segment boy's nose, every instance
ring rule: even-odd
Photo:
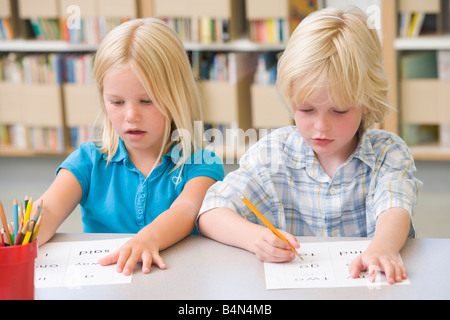
[[[314,124],[315,129],[321,132],[326,132],[331,128],[330,123],[329,118],[328,120],[326,116],[322,116],[317,118]]]

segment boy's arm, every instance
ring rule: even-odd
[[[228,208],[215,208],[200,215],[198,223],[200,231],[205,236],[228,245],[241,248],[256,254],[261,261],[270,262],[284,262],[294,260],[296,256],[290,250],[290,246],[280,239],[271,231],[267,228],[248,221],[232,210]],[[295,249],[300,247],[295,237],[288,233],[281,230],[280,231]]]
[[[374,238],[366,251],[352,262],[349,268],[350,274],[355,278],[361,270],[368,270],[372,272],[369,276],[373,282],[375,279],[377,269],[385,272],[387,278],[389,283],[401,282],[402,280],[407,278],[407,272],[405,267],[397,257],[406,240],[410,227],[411,220],[408,212],[402,208],[395,207],[387,210],[380,214],[377,220],[376,229]]]

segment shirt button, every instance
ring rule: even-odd
[[[333,187],[333,188],[330,189],[330,194],[332,195],[336,195],[338,193],[337,189]]]

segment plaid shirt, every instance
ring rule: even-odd
[[[294,126],[280,128],[259,141],[241,158],[239,169],[229,174],[222,182],[218,182],[209,189],[199,215],[214,208],[225,207],[232,209],[248,220],[262,225],[261,221],[246,207],[239,195],[239,191],[276,227],[297,236],[313,236],[370,237],[374,235],[377,217],[384,211],[393,207],[405,208],[412,216],[422,183],[414,177],[416,170],[413,158],[408,147],[397,135],[381,130],[369,130],[364,133],[357,148],[349,159],[339,167],[332,178],[325,173],[309,144],[305,142]],[[409,236],[414,236],[412,227]]]

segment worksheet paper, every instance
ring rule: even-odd
[[[303,261],[297,258],[293,261],[286,263],[264,263],[267,290],[268,289],[316,288],[345,287],[350,287],[365,286],[371,289],[380,287],[384,285],[389,285],[383,272],[377,272],[376,280],[373,283],[368,280],[368,272],[361,272],[358,278],[352,279],[349,273],[348,268],[352,261],[360,254],[366,250],[371,241],[363,241],[345,241],[313,243],[302,243],[298,251],[302,257]],[[408,279],[394,285],[399,285],[411,284]]]
[[[38,256],[35,262],[35,288],[64,287],[74,289],[90,285],[124,284],[131,283],[132,276],[125,276],[120,273],[116,273],[116,265],[106,266],[101,266],[97,263],[99,259],[115,251],[131,238],[116,239],[93,241],[67,242],[62,242],[48,243],[39,248],[38,252]]]

